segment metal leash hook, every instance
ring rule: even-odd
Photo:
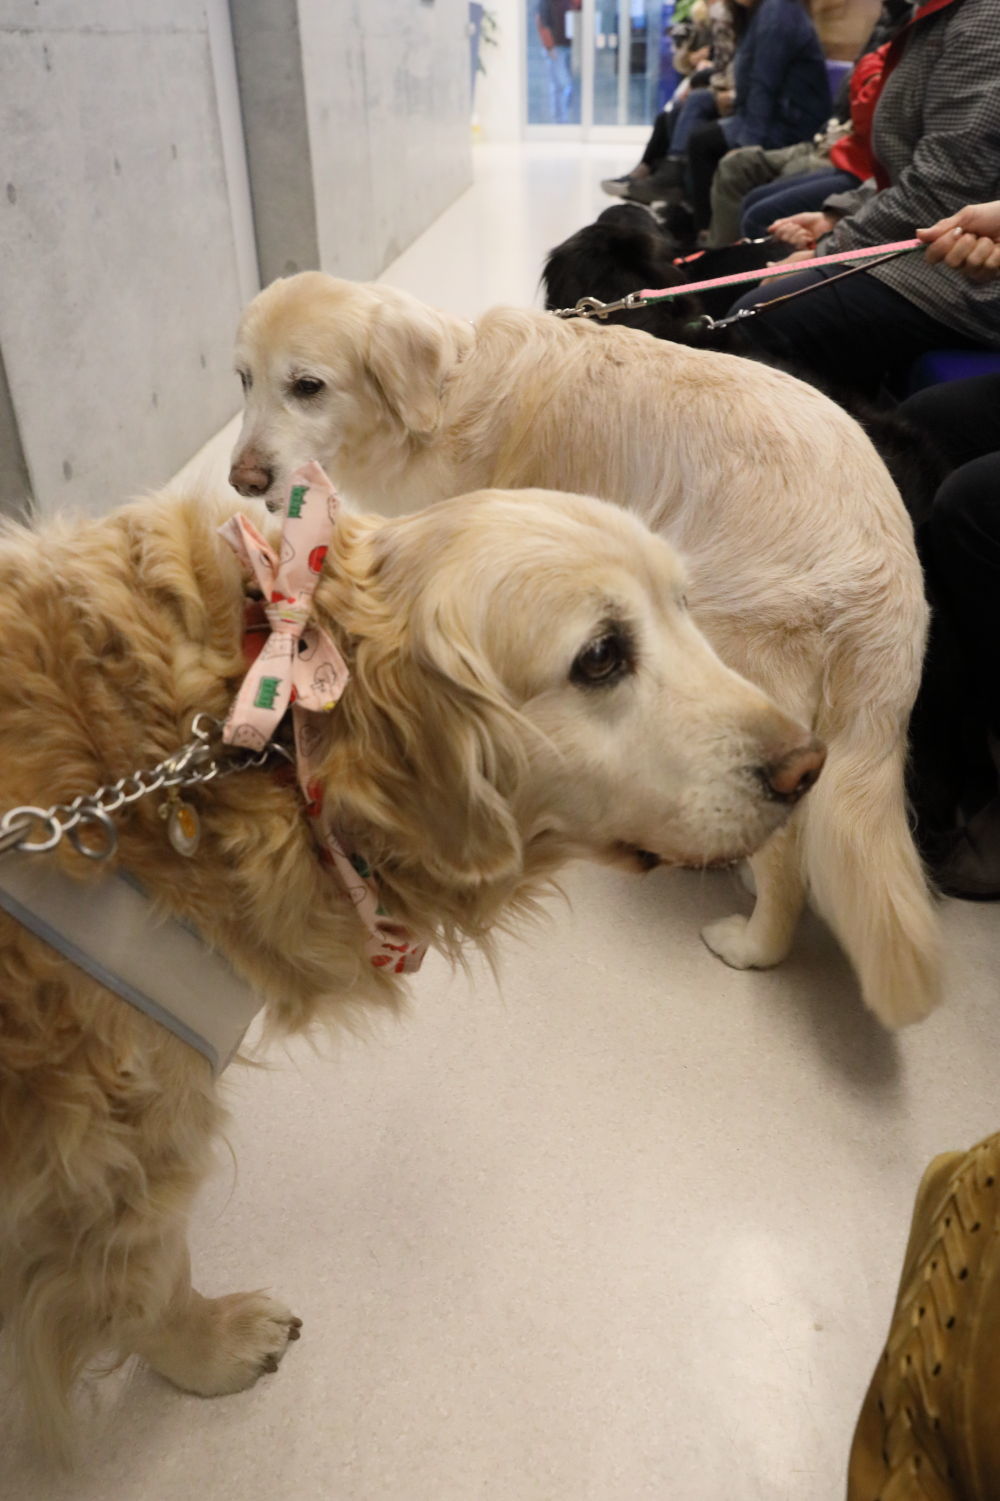
[[[632,310],[643,305],[645,300],[635,293],[630,293],[617,301],[606,303],[593,296],[585,296],[572,308],[552,310],[552,315],[562,318],[582,317],[586,318],[595,317],[603,319],[610,313],[623,310]]]
[[[709,332],[714,332],[728,327],[743,320],[757,316],[761,309],[760,305],[752,308],[744,308],[721,319],[716,319],[708,314],[701,314],[689,327]]]

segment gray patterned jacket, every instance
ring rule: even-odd
[[[872,140],[874,154],[888,176],[890,185],[874,195],[862,188],[827,201],[832,210],[846,215],[822,244],[829,251],[912,238],[916,227],[925,227],[965,205],[1000,198],[1000,0],[955,0],[912,26],[905,39],[905,50],[885,84],[875,112]],[[916,252],[871,273],[939,321],[983,343],[1000,347],[1000,279],[980,287],[949,267],[931,266]]]

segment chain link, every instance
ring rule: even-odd
[[[207,713],[198,713],[193,721],[191,740],[149,770],[133,772],[88,794],[80,794],[67,804],[55,804],[46,809],[30,805],[17,806],[0,816],[0,855],[15,849],[25,853],[43,853],[53,850],[67,837],[80,854],[99,861],[111,857],[117,849],[118,837],[112,814],[163,789],[180,789],[200,785],[234,773],[264,766],[273,753],[290,759],[282,747],[271,744],[259,752],[224,746],[221,740],[222,722]]]

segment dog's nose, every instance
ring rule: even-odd
[[[273,482],[273,470],[267,467],[241,464],[233,464],[229,474],[229,483],[241,494],[248,497],[256,497],[264,494],[270,489]]]
[[[796,803],[817,780],[826,759],[826,747],[813,736],[809,741],[787,750],[760,768],[760,774],[770,795],[778,800],[790,803]]]

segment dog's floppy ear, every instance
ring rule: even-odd
[[[456,910],[441,914],[461,926],[476,926],[486,911],[501,903],[522,873],[524,845],[511,802],[525,765],[524,725],[476,651],[432,628],[415,644],[412,639],[366,639],[355,658],[352,683],[338,710],[349,729],[328,767],[332,792],[340,802],[348,825],[356,825],[370,845],[371,864],[389,863],[407,883],[435,886],[440,896],[454,895]]]
[[[512,734],[513,715],[499,697],[484,686],[433,670],[422,674],[421,726],[412,743],[420,762],[425,822],[420,840],[430,871],[447,885],[480,890],[516,879],[521,873],[523,858],[522,841],[509,800],[517,781],[520,743]]]
[[[459,354],[454,333],[444,316],[414,300],[392,300],[381,302],[372,316],[366,362],[368,372],[393,415],[414,435],[430,437],[440,422],[442,382]]]

